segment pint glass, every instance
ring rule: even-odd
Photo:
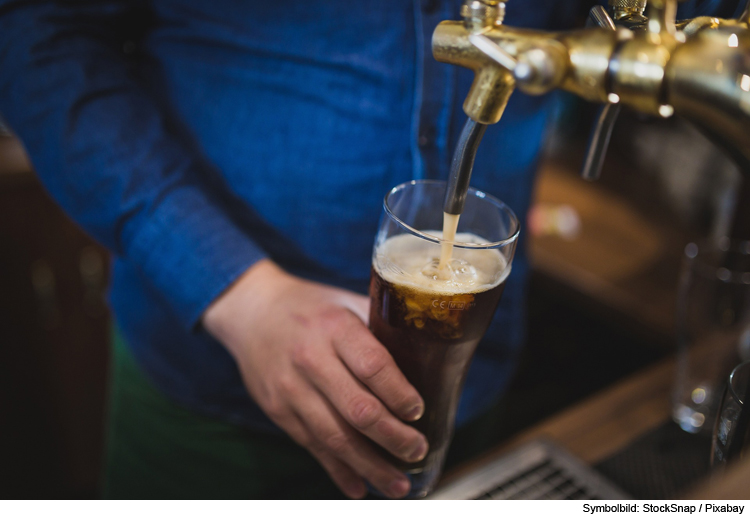
[[[727,381],[718,411],[713,433],[711,459],[712,468],[716,471],[725,469],[727,465],[747,455],[747,449],[750,444],[750,402],[747,401],[750,394],[750,362],[746,362],[737,366],[732,372]]]
[[[750,360],[750,241],[733,241],[723,238],[687,244],[678,300],[677,319],[678,340],[677,373],[673,394],[673,419],[685,430],[692,433],[705,432],[710,434],[721,396],[724,381],[737,363]]]
[[[412,484],[410,498],[425,497],[437,483],[452,434],[459,396],[473,353],[491,321],[510,271],[519,229],[519,222],[510,208],[495,198],[475,189],[469,190],[454,242],[445,242],[442,237],[445,182],[419,180],[405,183],[393,188],[385,197],[383,214],[374,246],[370,288],[371,305],[370,329],[388,350],[403,373],[424,399],[425,413],[413,426],[425,435],[430,447],[425,459],[417,463],[407,464],[390,457],[391,462],[406,473]],[[452,245],[451,257],[438,273],[442,244]]]

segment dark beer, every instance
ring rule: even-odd
[[[376,252],[371,273],[370,294],[371,300],[370,329],[391,354],[403,373],[425,401],[425,416],[411,424],[426,436],[430,449],[425,459],[418,463],[408,464],[389,456],[392,463],[406,472],[415,474],[442,462],[451,437],[458,400],[474,350],[487,329],[501,296],[508,271],[505,260],[498,250],[456,250],[452,268],[452,278],[446,279],[436,272],[440,247],[431,248],[409,234],[387,240]]]

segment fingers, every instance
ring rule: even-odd
[[[403,420],[412,421],[419,419],[424,411],[424,402],[416,390],[407,380],[398,368],[392,357],[377,339],[362,325],[358,323],[347,325],[334,335],[333,340],[334,349],[348,369],[374,393],[387,407]]]
[[[351,468],[322,449],[311,447],[310,452],[314,456],[329,475],[338,488],[348,497],[354,499],[363,499],[367,494],[367,489],[363,479],[354,472]]]
[[[363,480],[354,470],[321,447],[321,445],[313,436],[298,417],[291,411],[279,425],[299,444],[307,449],[318,461],[339,489],[348,497],[354,499],[360,499],[365,497],[367,490]]]
[[[412,427],[405,424],[393,416],[378,399],[353,377],[337,356],[309,352],[310,358],[303,366],[306,374],[315,387],[330,401],[332,405],[350,425],[383,447],[395,456],[409,462],[419,461],[427,454],[428,446],[426,438]]]
[[[349,485],[350,474],[343,472],[342,465],[352,469],[388,497],[397,498],[405,496],[411,487],[407,477],[391,465],[374,450],[359,433],[349,426],[323,397],[312,391],[301,391],[295,406],[298,418],[302,421],[312,438],[306,447],[317,456],[322,463],[330,464],[331,470],[325,466],[328,471],[336,471],[337,485]],[[336,459],[335,463],[331,464],[331,458]]]

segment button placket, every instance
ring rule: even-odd
[[[449,157],[446,153],[448,127],[453,98],[453,74],[450,66],[437,62],[431,54],[431,40],[434,29],[441,21],[456,16],[459,7],[456,1],[426,0],[417,0],[419,8],[417,24],[417,37],[422,39],[421,68],[421,102],[418,118],[417,142],[423,176],[436,179],[447,179],[448,165],[446,161]]]

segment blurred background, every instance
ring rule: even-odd
[[[497,430],[498,441],[632,372],[673,352],[675,298],[683,248],[688,241],[727,230],[739,179],[735,169],[714,146],[680,120],[655,121],[624,111],[617,125],[600,182],[584,183],[578,173],[595,108],[574,98],[561,98],[558,117],[539,171],[534,209],[525,224],[533,268],[529,301],[529,343],[509,399],[523,398],[524,406],[511,414]],[[6,458],[0,477],[0,495],[7,497],[97,497],[101,469],[110,325],[111,319],[105,302],[108,272],[108,254],[65,216],[39,185],[18,141],[5,131],[0,139],[0,329],[0,447]]]
[[[525,223],[526,239],[533,265],[529,302],[528,346],[508,399],[522,399],[525,405],[508,407],[506,419],[495,428],[497,442],[675,351],[675,304],[682,251],[689,241],[727,233],[734,207],[750,207],[739,198],[739,174],[727,157],[681,119],[657,120],[624,110],[616,126],[600,182],[586,183],[578,175],[596,108],[572,96],[557,93],[558,111],[538,173],[534,208]],[[111,319],[105,302],[109,268],[107,253],[64,215],[39,184],[20,144],[4,127],[0,131],[0,450],[3,454],[0,488],[1,498],[97,498],[101,473]],[[718,3],[702,2],[700,8],[716,14]],[[456,451],[451,458],[460,462],[468,455]]]

